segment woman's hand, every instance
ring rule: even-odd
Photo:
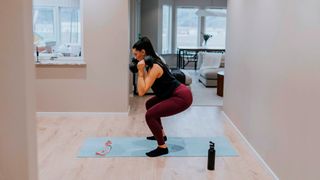
[[[144,71],[145,66],[145,62],[146,61],[143,60],[139,61],[139,63],[137,65],[138,70],[140,71]]]

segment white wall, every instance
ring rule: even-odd
[[[320,99],[320,44],[320,10],[320,1],[316,0],[300,1],[285,0],[281,1],[271,0],[250,1],[246,0],[229,0],[228,5],[228,16],[227,51],[225,75],[225,85],[224,110],[230,118],[269,165],[280,179],[297,180],[305,179],[312,180],[320,179],[319,167],[320,137],[319,105]]]
[[[0,20],[1,24],[0,43],[0,85],[1,83],[0,93],[0,180],[37,180],[37,162],[35,109],[34,82],[35,77],[32,50],[32,0],[5,0],[0,7]]]
[[[87,64],[87,67],[74,67],[70,68],[66,67],[37,67],[37,111],[44,112],[128,112],[128,107],[129,81],[128,66],[130,49],[129,44],[129,0],[107,0],[109,1],[93,0],[87,1],[83,0],[82,5],[83,13],[84,59]]]
[[[141,0],[131,0],[130,3],[130,48],[138,39],[138,34],[141,33]]]
[[[153,47],[154,47],[155,51],[159,52],[158,43],[159,40],[158,35],[159,31],[161,31],[158,26],[159,22],[159,0],[141,0],[141,34],[148,37],[152,43]]]

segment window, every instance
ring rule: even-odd
[[[34,18],[33,16],[34,21],[33,28],[38,37],[43,37],[41,38],[47,41],[51,41],[55,40],[55,36],[54,17],[54,12],[53,8],[34,8]]]
[[[207,46],[216,48],[220,48],[224,49],[225,48],[226,34],[226,16],[206,16],[205,19],[205,32],[208,34],[210,34],[214,36],[207,41]],[[226,9],[207,9],[207,11],[214,12],[215,12],[220,15],[223,14],[227,14]]]
[[[171,42],[172,36],[171,30],[172,28],[172,7],[169,5],[163,5],[162,10],[163,14],[162,12],[162,54],[166,54],[171,53],[171,48],[172,40]]]
[[[75,8],[60,8],[60,38],[61,44],[73,43],[74,44],[80,44],[80,26],[79,13],[79,9]]]
[[[80,11],[80,0],[34,0],[33,9],[33,21],[34,43],[40,53],[39,55],[41,59],[49,59],[63,57],[77,57],[81,56],[81,34]]]
[[[199,41],[199,34],[198,30],[199,24],[199,19],[195,12],[198,10],[195,8],[177,8],[177,35],[176,33],[177,39],[176,46],[179,47],[183,46],[184,47],[197,46]]]

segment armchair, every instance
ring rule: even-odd
[[[209,87],[216,87],[217,85],[217,78],[218,80],[217,73],[220,71],[224,69],[224,54],[220,53],[212,52],[199,52],[199,62],[200,66],[199,73],[199,80],[204,86]]]

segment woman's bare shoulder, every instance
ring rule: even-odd
[[[162,76],[163,72],[163,71],[162,67],[158,64],[154,63],[152,67],[149,72],[150,73],[152,73],[157,74],[157,78],[160,78]]]

